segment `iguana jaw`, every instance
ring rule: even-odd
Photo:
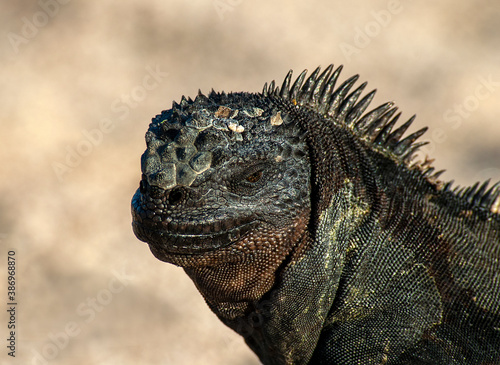
[[[160,249],[164,252],[174,255],[194,255],[217,250],[227,247],[241,240],[248,232],[256,229],[259,225],[259,221],[254,219],[252,216],[238,218],[238,220],[228,219],[219,222],[211,220],[211,222],[199,221],[195,223],[191,222],[188,223],[174,220],[168,220],[157,222],[153,222],[145,217],[148,215],[147,208],[140,203],[141,197],[141,193],[137,191],[132,201],[133,230],[136,236],[141,240]]]
[[[231,229],[218,232],[193,234],[186,234],[168,231],[164,229],[160,226],[152,227],[142,223],[137,220],[133,220],[133,231],[139,239],[151,245],[158,247],[171,254],[176,255],[188,255],[199,254],[227,247],[237,242],[241,239],[250,231],[254,229],[258,226],[258,222],[250,222]]]

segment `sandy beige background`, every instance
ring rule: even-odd
[[[436,159],[435,166],[448,169],[443,178],[465,184],[490,177],[500,181],[500,6],[496,0],[423,2],[406,0],[307,1],[218,0],[210,1],[20,1],[2,3],[0,15],[0,123],[1,190],[0,199],[0,305],[0,364],[258,364],[257,359],[246,347],[241,339],[216,319],[181,269],[155,260],[146,246],[135,238],[131,230],[130,201],[140,179],[139,158],[145,146],[143,137],[151,118],[183,94],[195,96],[198,90],[260,91],[265,81],[281,80],[290,68],[300,71],[330,64],[344,64],[344,78],[356,73],[379,91],[373,105],[392,99],[402,108],[404,118],[419,114],[413,130],[428,124],[431,128],[426,138],[434,142],[428,152]],[[7,294],[5,289],[7,250],[15,250],[17,270],[16,358],[7,357]]]

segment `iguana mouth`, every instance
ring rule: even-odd
[[[194,254],[212,251],[229,246],[238,241],[249,232],[255,229],[260,223],[252,217],[248,217],[236,219],[227,219],[219,221],[201,222],[202,223],[186,222],[166,219],[158,222],[154,221],[148,217],[147,211],[133,201],[132,205],[133,227],[134,232],[139,239],[172,254]]]
[[[150,225],[134,220],[132,225],[134,232],[139,239],[149,244],[159,247],[168,252],[174,254],[194,254],[212,251],[229,246],[239,240],[250,231],[252,231],[258,224],[258,222],[250,222],[228,230],[217,232],[193,234],[174,232],[167,230],[160,226]]]

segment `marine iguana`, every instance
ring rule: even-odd
[[[394,129],[400,115],[391,101],[365,113],[376,91],[361,98],[366,82],[353,90],[357,74],[336,87],[342,67],[335,69],[330,65],[322,73],[318,67],[306,80],[306,70],[293,82],[291,70],[280,88],[272,82],[259,93],[199,93],[195,99],[185,98],[154,118],[146,134],[147,149],[141,157],[142,179],[132,201],[133,229],[139,239],[146,242],[157,259],[183,267],[212,310],[224,324],[239,332],[263,364],[500,364],[500,185],[487,182],[462,189],[440,181],[429,161],[413,162],[417,149],[424,143],[416,141],[427,128],[403,137],[414,118]]]

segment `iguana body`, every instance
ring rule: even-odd
[[[375,92],[359,99],[365,84],[351,92],[356,76],[335,87],[341,69],[330,66],[321,75],[318,68],[306,81],[304,71],[290,87],[291,71],[280,89],[272,83],[259,94],[241,93],[199,95],[194,101],[183,97],[181,102],[154,118],[146,135],[147,149],[142,158],[142,182],[132,201],[133,229],[138,238],[148,243],[156,258],[183,267],[218,318],[242,335],[263,364],[500,364],[500,239],[499,188],[484,185],[458,190],[440,182],[427,162],[409,165],[415,150],[422,144],[414,142],[425,130],[402,137],[414,118],[397,129],[393,128],[399,116],[390,102],[363,115]]]

